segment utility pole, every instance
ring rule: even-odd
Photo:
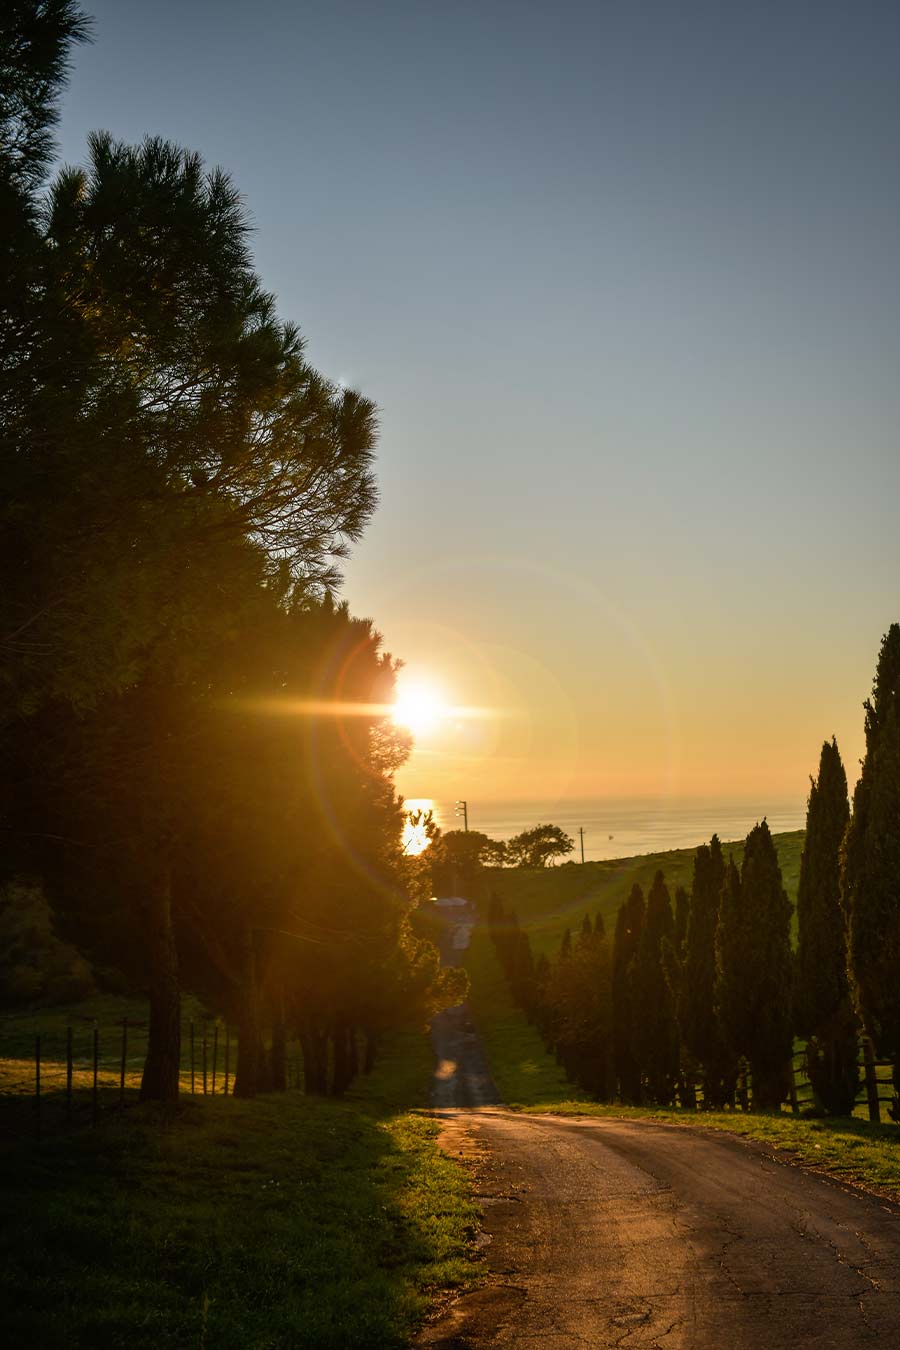
[[[455,802],[457,816],[462,815],[464,820],[464,828],[467,833],[468,830],[467,801],[462,799]]]
[[[583,827],[579,827],[580,842],[581,848],[581,862],[583,865],[585,861],[584,850],[584,831]]]

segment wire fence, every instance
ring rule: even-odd
[[[64,1026],[52,1024],[27,1035],[18,1030],[6,1036],[0,1024],[0,1138],[40,1137],[68,1129],[92,1127],[137,1104],[148,1043],[148,1021],[125,1016],[106,1023],[87,1017],[73,1018]],[[202,1017],[183,1020],[181,1040],[180,1085],[182,1093],[197,1097],[227,1097],[233,1094],[237,1041],[230,1026],[213,1018]],[[303,1067],[298,1045],[290,1044],[287,1059],[287,1086],[296,1088],[302,1084]]]

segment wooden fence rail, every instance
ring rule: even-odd
[[[881,1104],[894,1105],[896,1100],[891,1078],[879,1077],[879,1070],[893,1070],[893,1060],[876,1059],[870,1037],[860,1037],[858,1064],[863,1071],[861,1084],[855,1100],[855,1106],[866,1105],[870,1123],[881,1123]],[[800,1114],[802,1107],[815,1105],[815,1094],[812,1084],[804,1072],[807,1051],[801,1048],[793,1050],[790,1063],[788,1094],[784,1099],[790,1106],[793,1114]],[[749,1111],[752,1094],[752,1076],[747,1065],[743,1061],[734,1096],[743,1111]],[[686,1095],[701,1109],[703,1103],[702,1078],[688,1079]]]

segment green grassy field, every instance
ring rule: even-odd
[[[42,1090],[52,1108],[52,1098],[65,1090],[67,1027],[73,1030],[73,1091],[86,1092],[92,1082],[93,1028],[98,1027],[98,1086],[102,1103],[118,1099],[122,1051],[122,1018],[128,1018],[126,1046],[126,1087],[130,1098],[137,1096],[147,1045],[149,1012],[146,998],[100,994],[77,1003],[33,1009],[17,1009],[0,1011],[0,1110],[13,1096],[31,1096],[34,1092],[36,1035],[41,1036]],[[194,1086],[202,1090],[203,1036],[206,1031],[208,1084],[211,1088],[215,1020],[209,1016],[195,998],[182,997],[181,1089],[191,1091],[190,1026],[194,1026]],[[224,1085],[226,1049],[224,1029],[220,1024],[216,1058],[218,1092]],[[235,1048],[229,1044],[229,1070],[233,1079]]]
[[[466,962],[471,981],[470,1004],[495,1082],[505,1103],[514,1109],[545,1113],[648,1118],[687,1128],[719,1129],[729,1131],[790,1152],[802,1162],[900,1199],[900,1126],[893,1124],[874,1126],[861,1118],[808,1120],[785,1113],[777,1116],[746,1115],[738,1111],[715,1113],[605,1105],[578,1097],[578,1089],[568,1082],[536,1031],[512,1002],[504,975],[485,930],[475,930]]]
[[[189,1099],[171,1121],[139,1107],[100,1127],[0,1150],[4,1213],[0,1257],[5,1344],[47,1347],[241,1347],[388,1347],[405,1345],[436,1291],[477,1277],[471,1242],[476,1216],[464,1172],[436,1149],[437,1124],[416,1108],[425,1104],[432,1057],[425,1036],[406,1036],[344,1103],[309,1099],[294,1091],[246,1102],[222,1098]]]
[[[657,870],[663,870],[671,895],[680,884],[690,890],[695,849],[684,849],[623,859],[567,865],[542,869],[488,869],[484,878],[484,894],[494,892],[508,908],[515,910],[522,926],[528,931],[535,952],[555,953],[566,927],[576,930],[586,913],[601,913],[608,933],[612,937],[617,911],[635,882],[647,889]],[[804,834],[802,830],[773,836],[788,897],[795,904]],[[743,841],[724,844],[726,858],[730,852],[739,866],[743,855]]]

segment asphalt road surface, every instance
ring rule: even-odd
[[[482,1234],[488,1277],[485,1285],[450,1301],[417,1342],[429,1347],[531,1347],[552,1350],[574,1347],[651,1347],[729,1350],[812,1347],[842,1350],[872,1345],[900,1347],[900,1206],[795,1166],[763,1148],[723,1134],[636,1121],[530,1116],[483,1104],[497,1097],[466,1006],[440,1018],[435,1027],[436,1069],[434,1103],[444,1121],[443,1146],[470,1164],[483,1213]]]
[[[729,1136],[641,1122],[529,1116],[489,1108],[476,1111],[446,1111],[444,1147],[470,1158],[484,1215],[488,1283],[453,1302],[419,1340],[433,1347],[611,1347],[722,1348],[900,1346],[900,1207],[769,1157],[765,1151]]]

